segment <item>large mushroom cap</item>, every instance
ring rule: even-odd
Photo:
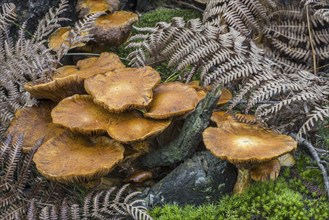
[[[85,88],[88,93],[93,96],[94,102],[102,106],[112,112],[122,112],[130,108],[144,108],[151,102],[153,95],[152,89],[161,81],[160,74],[151,67],[145,67],[143,68],[132,68],[118,69],[104,74],[100,74],[85,80]]]
[[[102,44],[110,45],[114,46],[115,45],[119,45],[126,41],[130,34],[132,24],[138,21],[138,15],[134,13],[125,11],[118,11],[111,14],[104,16],[99,17],[95,22],[94,27],[94,36],[97,43]]]
[[[208,127],[203,133],[203,138],[206,148],[219,158],[227,160],[235,164],[241,164],[258,163],[268,161],[278,157],[297,148],[297,142],[292,137],[275,133],[258,127],[245,125],[241,126],[235,125],[230,128],[216,128]]]
[[[116,140],[120,142],[127,143],[140,141],[144,140],[149,137],[156,135],[160,133],[169,126],[171,122],[168,120],[160,120],[146,119],[139,113],[135,111],[133,112],[123,113],[114,115],[110,118],[107,131],[108,131],[109,136]]]
[[[123,159],[124,147],[117,142],[105,137],[99,137],[94,141],[90,141],[87,137],[80,135],[74,135],[71,133],[64,133],[49,140],[40,146],[33,159],[39,172],[46,177],[52,180],[56,180],[62,182],[73,182],[81,180],[90,180],[107,174]]]
[[[26,152],[30,151],[34,145],[38,140],[43,138],[46,140],[50,139],[58,131],[62,131],[64,130],[56,127],[51,124],[51,118],[50,114],[53,107],[55,103],[49,102],[40,102],[39,106],[27,107],[20,109],[16,111],[14,120],[11,122],[10,126],[7,131],[7,133],[13,135],[14,143],[20,134],[22,134],[26,137],[24,140],[23,151]]]
[[[158,119],[164,119],[176,116],[182,115],[194,109],[199,100],[198,97],[197,92],[190,86],[186,84],[178,82],[173,82],[171,83],[163,83],[158,86],[154,89],[154,96],[153,100],[150,105],[148,112],[144,114],[147,117]]]
[[[120,3],[120,1],[118,0],[79,0],[76,6],[76,11],[80,12],[79,13],[79,17],[81,18],[87,15],[99,12],[105,12],[109,11],[112,12],[119,9]]]
[[[52,110],[51,115],[54,124],[60,125],[69,129],[74,132],[85,134],[91,134],[106,133],[107,125],[110,115],[105,109],[98,105],[94,103],[92,97],[88,95],[75,95],[64,99]]]

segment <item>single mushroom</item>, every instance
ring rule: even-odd
[[[81,18],[87,15],[99,12],[113,12],[119,9],[120,5],[120,1],[118,0],[78,0],[76,7],[76,11],[79,12],[79,17]]]
[[[54,124],[62,126],[69,129],[73,132],[82,133],[80,134],[90,135],[106,133],[107,125],[112,113],[110,113],[100,106],[94,103],[92,97],[88,95],[76,95],[63,99],[51,112],[51,116]]]
[[[239,170],[237,182],[234,187],[234,193],[241,193],[243,190],[249,182],[250,176],[250,169],[260,164],[274,159],[297,148],[297,143],[291,136],[283,135],[255,126],[247,125],[239,125],[235,124],[230,127],[218,128],[208,127],[203,133],[203,140],[206,148],[212,152],[216,156],[224,160],[227,160],[233,164],[235,164]]]
[[[16,141],[20,134],[22,134],[26,137],[24,140],[23,149],[22,147],[23,152],[29,152],[33,147],[36,142],[40,139],[44,138],[45,141],[64,131],[65,130],[58,127],[51,123],[52,122],[50,114],[53,107],[55,103],[44,101],[46,102],[40,102],[38,106],[28,107],[22,108],[16,111],[14,120],[11,123],[6,133],[13,135],[13,141]]]
[[[72,29],[71,27],[60,27],[49,36],[48,41],[48,47],[53,50],[56,51],[58,51],[61,47],[64,44],[71,49],[78,47],[81,47],[86,45],[86,43],[82,42],[72,45],[69,44],[69,41],[70,33]],[[86,35],[89,33],[85,33]]]
[[[117,46],[125,42],[128,38],[131,30],[132,24],[138,21],[138,15],[134,13],[125,11],[117,11],[117,12],[97,18],[94,24],[93,34],[96,42],[101,45],[112,46]]]
[[[84,181],[96,179],[109,173],[123,158],[124,148],[121,144],[106,137],[99,137],[92,141],[85,136],[72,134],[73,133],[64,133],[49,140],[40,146],[33,158],[37,169],[41,174],[51,180],[55,180],[63,183]]]
[[[217,127],[221,127],[230,126],[235,124],[240,125],[244,123],[246,123],[251,124],[255,122],[255,115],[243,114],[238,113],[233,115],[229,113],[222,111],[214,111],[212,114],[211,119],[214,123],[215,122]]]
[[[144,118],[142,114],[136,111],[131,112],[127,112],[118,114],[113,114],[108,123],[107,131],[110,137],[120,142],[124,143],[128,143],[142,141],[147,138],[152,137],[160,133],[170,125],[171,121],[169,120],[157,120]]]
[[[150,67],[145,67],[141,68],[131,68],[119,69],[102,74],[100,74],[85,80],[85,88],[88,93],[93,96],[94,102],[102,106],[112,112],[119,113],[132,108],[144,108],[149,105],[153,97],[153,88],[161,81],[160,75],[157,71]]]
[[[265,181],[270,179],[271,180],[276,180],[279,174],[281,166],[280,163],[281,162],[277,159],[275,159],[270,161],[262,163],[250,169],[250,175],[252,180],[257,181]]]
[[[222,105],[228,103],[232,98],[232,94],[228,89],[224,88],[223,88],[221,92],[222,92],[220,97],[217,103],[217,105]]]
[[[183,83],[177,82],[172,82],[170,83],[163,83],[158,86],[154,89],[154,97],[149,107],[148,106],[148,111],[144,115],[147,117],[157,119],[166,119],[171,117],[184,115],[184,114],[193,110],[196,106],[199,100],[198,96],[196,91],[188,85]]]

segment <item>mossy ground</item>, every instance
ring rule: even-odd
[[[297,152],[297,163],[294,168],[284,168],[281,172],[280,176],[277,181],[273,181],[253,183],[247,191],[240,195],[228,195],[224,197],[216,204],[209,204],[198,207],[190,206],[180,207],[176,205],[167,205],[163,207],[156,207],[150,212],[155,219],[164,220],[194,220],[231,219],[279,219],[322,219],[329,219],[329,203],[324,192],[321,174],[314,163],[303,153]]]

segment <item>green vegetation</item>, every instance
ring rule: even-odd
[[[313,162],[305,155],[299,154],[295,168],[285,168],[276,182],[271,181],[263,183],[261,182],[254,183],[247,191],[240,195],[226,195],[219,203],[215,204],[204,205],[199,207],[188,206],[182,207],[175,205],[167,205],[161,208],[157,207],[151,213],[155,219],[164,220],[190,220],[235,219],[273,219],[277,220],[282,219],[329,219],[329,203],[326,199],[325,194],[322,195],[323,190],[321,174],[317,169],[305,169],[305,167],[312,166]]]
[[[152,11],[146,13],[141,16],[139,20],[134,26],[139,27],[154,27],[156,23],[161,22],[170,22],[173,17],[183,17],[186,21],[190,19],[199,18],[201,18],[202,14],[193,10],[181,9],[175,9],[159,8],[159,9]],[[167,66],[167,65],[163,63],[160,63],[156,65],[155,69],[161,73],[161,76],[163,80],[165,80],[170,76],[173,74],[174,70],[168,67]],[[111,51],[112,51],[119,55],[119,57],[124,58],[132,51],[130,50],[125,48],[126,44],[122,45],[117,48],[112,48]],[[122,61],[127,65],[129,63],[125,60]],[[133,35],[136,33],[133,29],[132,34]],[[178,77],[178,73],[177,72],[176,77],[177,78]]]
[[[145,13],[140,19],[136,26],[141,27],[152,27],[158,22],[170,22],[173,17],[183,17],[186,21],[190,19],[199,18],[203,15],[199,12],[194,11],[196,10],[176,9],[159,8],[159,9]]]

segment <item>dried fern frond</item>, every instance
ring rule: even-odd
[[[29,206],[28,219],[58,219],[59,215],[63,219],[124,219],[129,217],[136,220],[152,220],[152,217],[148,213],[143,200],[134,199],[141,192],[126,193],[128,185],[124,185],[119,189],[117,191],[115,186],[107,190],[92,192],[85,197],[83,206],[76,204],[68,204],[66,199],[63,200],[62,204],[58,206],[54,205],[43,206],[37,207],[38,205],[35,200],[31,200]],[[40,212],[36,211],[40,209]]]
[[[255,34],[261,33],[262,25],[267,22],[267,15],[271,9],[277,5],[274,1],[270,0],[265,1],[255,0],[211,0],[207,5],[205,11],[203,15],[203,22],[205,23],[209,22],[218,26],[224,23],[240,32],[242,34],[246,36],[252,31],[256,32]]]
[[[68,0],[61,0],[56,8],[50,8],[48,12],[44,17],[44,18],[39,21],[36,31],[34,33],[32,38],[34,42],[39,42],[46,39],[49,35],[52,32],[56,29],[61,26],[59,22],[67,21],[70,19],[66,18],[61,18],[60,15],[67,10],[68,6]]]
[[[208,23],[204,25],[197,19],[190,20],[185,23],[182,18],[174,18],[171,23],[166,23],[162,22],[157,24],[155,29],[150,29],[153,31],[137,35],[131,39],[127,47],[136,49],[127,56],[131,60],[130,64],[134,66],[139,66],[158,61],[168,61],[168,66],[185,73],[181,78],[188,81],[200,70],[202,82],[206,85],[211,84],[226,84],[235,80],[245,78],[254,74],[267,74],[264,70],[268,69],[268,63],[264,58],[263,51],[259,48],[250,40],[232,28],[226,34],[223,28],[217,27]]]

